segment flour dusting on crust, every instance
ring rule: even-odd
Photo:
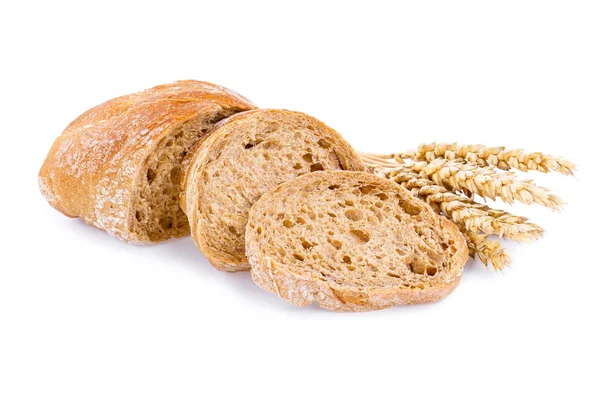
[[[112,99],[87,111],[72,122],[54,143],[40,171],[39,178],[40,191],[52,206],[67,215],[80,217],[86,222],[126,241],[137,243],[151,242],[148,238],[132,232],[133,209],[134,199],[138,196],[142,170],[146,160],[156,149],[157,144],[174,129],[190,119],[201,117],[216,106],[241,111],[256,108],[253,104],[238,94],[228,89],[205,82],[187,80],[159,86],[140,92]]]

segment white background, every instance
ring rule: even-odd
[[[124,2],[3,2],[0,11],[2,141],[2,218],[0,264],[0,399],[94,399],[333,398],[588,398],[598,398],[599,341],[598,175],[598,135],[600,131],[600,2],[550,1],[288,2],[220,1],[129,5]],[[580,165],[577,177],[530,175],[570,202],[561,215],[536,207],[513,207],[547,229],[547,237],[531,245],[509,245],[514,265],[502,274],[469,261],[461,285],[445,300],[437,304],[399,307],[371,313],[345,314],[324,311],[314,306],[299,309],[256,287],[247,273],[229,274],[213,270],[188,238],[147,247],[128,245],[50,208],[37,189],[37,172],[51,144],[69,122],[85,110],[109,98],[179,79],[208,80],[234,89],[261,106],[305,111],[337,129],[359,150],[377,152],[401,151],[432,140],[503,145],[565,156]]]

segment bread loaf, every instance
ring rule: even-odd
[[[303,306],[316,302],[323,308],[344,311],[365,311],[385,308],[393,305],[432,302],[446,297],[459,283],[468,255],[466,241],[455,225],[437,214],[425,203],[415,198],[404,188],[386,179],[365,172],[327,171],[308,174],[282,184],[265,193],[251,208],[246,231],[246,252],[251,266],[252,278],[261,287],[296,305]]]
[[[182,185],[182,207],[188,216],[194,241],[213,266],[222,270],[237,271],[250,269],[245,254],[244,236],[248,212],[253,203],[264,193],[276,185],[312,171],[323,170],[365,170],[361,160],[348,143],[335,131],[318,120],[303,113],[281,110],[255,110],[238,114],[220,122],[210,136],[198,144],[197,149],[186,157]]]
[[[53,207],[70,217],[80,217],[88,223],[128,242],[141,243],[159,242],[172,237],[180,237],[189,233],[188,221],[179,205],[179,184],[181,163],[185,153],[220,120],[238,112],[256,108],[251,102],[231,90],[210,83],[188,80],[155,87],[141,92],[116,98],[89,110],[72,122],[54,143],[39,173],[39,184],[42,193]]]

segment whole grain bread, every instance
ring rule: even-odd
[[[220,122],[212,133],[198,144],[195,151],[189,153],[184,162],[181,197],[182,207],[188,216],[194,241],[215,268],[232,272],[249,269],[245,253],[244,236],[248,212],[253,203],[264,193],[276,185],[312,171],[323,170],[364,170],[364,166],[357,154],[341,135],[320,121],[303,113],[284,110],[273,110],[265,109],[241,113]]]
[[[386,179],[365,172],[325,171],[308,174],[282,184],[265,193],[250,209],[246,233],[246,250],[254,281],[261,287],[296,305],[303,306],[316,302],[323,308],[344,311],[363,311],[380,309],[396,305],[431,302],[443,299],[459,284],[468,255],[466,240],[455,225],[436,213],[425,203],[413,197],[406,189]]]
[[[184,156],[194,144],[211,130],[216,122],[235,113],[256,108],[251,102],[231,90],[206,82],[187,80],[159,86],[140,92],[112,99],[87,111],[71,123],[55,141],[39,173],[39,183],[41,191],[51,205],[69,217],[80,217],[88,223],[128,242],[141,243],[158,242],[169,238],[187,235],[190,231],[187,219],[179,205],[179,184],[181,163]]]

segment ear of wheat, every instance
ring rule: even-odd
[[[416,196],[430,204],[433,208],[442,212],[458,225],[464,226],[464,230],[476,233],[480,231],[489,234],[493,234],[513,240],[520,241],[528,241],[537,239],[543,236],[543,229],[528,221],[526,217],[515,216],[507,212],[491,208],[454,193],[428,179],[420,177],[417,173],[398,168],[394,169],[381,171],[380,175],[392,180],[408,189]]]
[[[575,164],[563,158],[537,152],[528,153],[521,149],[507,149],[503,147],[491,147],[478,144],[472,145],[463,145],[455,143],[430,143],[420,145],[417,150],[386,156],[386,158],[411,159],[417,161],[430,161],[441,158],[448,160],[461,160],[481,166],[492,166],[503,170],[516,169],[523,171],[538,171],[543,173],[556,172],[567,175],[573,175],[576,168]]]
[[[511,260],[509,255],[501,246],[499,241],[495,240],[488,240],[488,235],[469,232],[467,235],[467,242],[469,249],[470,256],[473,258],[477,257],[486,267],[490,262],[495,270],[500,271],[505,267],[510,265]]]
[[[569,160],[540,153],[527,153],[522,150],[508,150],[503,147],[488,147],[480,145],[438,144],[422,144],[416,151],[387,155],[361,154],[362,159],[372,172],[390,179],[408,189],[417,197],[425,201],[435,210],[453,221],[466,236],[471,256],[478,259],[485,265],[491,264],[495,270],[501,270],[510,264],[510,258],[498,240],[490,240],[488,236],[493,235],[516,241],[531,241],[543,236],[543,229],[522,216],[516,216],[504,211],[491,208],[474,200],[474,195],[494,200],[499,199],[507,203],[539,204],[554,210],[560,210],[565,203],[547,189],[538,186],[530,180],[520,180],[511,172],[505,172],[512,168],[523,171],[556,172],[571,176],[576,167]]]
[[[430,179],[436,184],[445,187],[450,190],[464,193],[468,196],[476,195],[493,200],[499,198],[510,205],[516,201],[525,204],[539,204],[554,210],[559,210],[564,203],[560,198],[553,194],[547,189],[536,185],[530,180],[520,180],[510,172],[498,171],[491,167],[480,167],[474,164],[466,163],[454,160],[436,159],[430,162],[423,161],[414,163],[401,168],[419,173],[422,177]]]

